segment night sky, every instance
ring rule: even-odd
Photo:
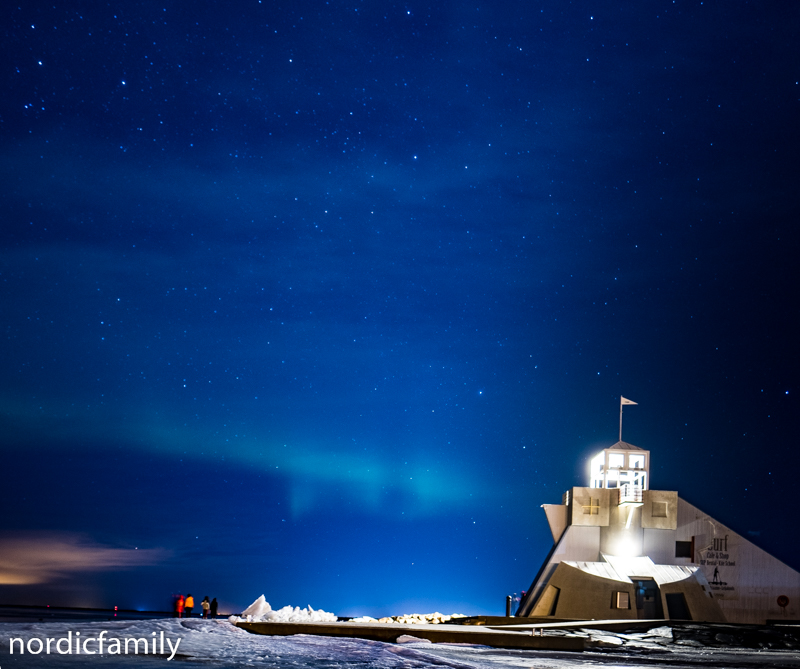
[[[800,568],[795,491],[798,471],[798,285],[800,149],[800,10],[794,3],[680,0],[621,2],[206,2],[53,2],[8,7],[2,17],[0,127],[0,322],[4,341],[0,354],[0,603],[166,609],[174,592],[219,598],[222,610],[240,610],[263,593],[274,607],[307,604],[343,615],[430,611],[503,614],[505,595],[527,589],[553,542],[540,504],[558,503],[567,487],[587,484],[589,456],[617,441],[620,394],[639,403],[625,409],[624,439],[652,453],[651,487],[672,490],[795,568]]]

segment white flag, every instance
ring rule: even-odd
[[[621,396],[620,401],[621,405],[637,405],[637,403]]]

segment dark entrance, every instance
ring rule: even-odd
[[[670,593],[665,595],[667,605],[669,620],[691,620],[692,618],[690,613],[683,593]]]
[[[635,587],[637,615],[638,619],[664,619],[660,590],[654,579],[640,579],[632,578]]]

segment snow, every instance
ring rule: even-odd
[[[336,622],[338,619],[336,615],[322,610],[315,610],[309,605],[305,610],[297,607],[286,606],[276,611],[273,610],[263,594],[238,616],[233,615],[228,618],[230,623],[245,622],[295,622],[300,623],[323,622]],[[425,624],[441,624],[449,622],[453,618],[466,617],[462,614],[444,615],[438,612],[426,614],[412,614],[376,619],[369,616],[363,616],[350,619],[350,622],[377,623]]]
[[[571,632],[588,640],[585,653],[494,649],[483,646],[429,643],[406,637],[400,645],[357,639],[301,635],[282,637],[251,634],[224,620],[178,619],[100,622],[0,623],[0,665],[3,669],[45,667],[49,669],[120,669],[138,666],[189,669],[212,669],[253,667],[311,669],[419,669],[431,667],[462,669],[514,669],[534,666],[538,669],[584,669],[588,666],[625,667],[629,669],[661,667],[675,669],[706,666],[792,668],[800,667],[797,648],[782,646],[783,650],[736,645],[735,635],[744,633],[731,626],[725,628],[686,624],[671,630],[668,626],[627,634],[587,629]],[[9,639],[60,638],[81,632],[80,638],[95,637],[104,629],[109,637],[159,638],[161,633],[174,642],[181,641],[173,664],[167,664],[166,655],[147,656],[121,655],[38,655],[9,653]],[[784,633],[777,628],[772,634],[776,642]],[[684,645],[691,640],[699,647]]]
[[[337,622],[337,615],[321,610],[315,610],[309,605],[305,610],[297,607],[286,606],[274,612],[263,594],[257,599],[238,616],[229,616],[229,622],[233,623],[240,622],[296,622],[300,623],[323,622]]]

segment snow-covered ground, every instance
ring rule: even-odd
[[[796,650],[745,649],[737,646],[736,637],[712,630],[709,640],[715,647],[702,643],[702,631],[692,639],[674,637],[668,628],[662,627],[646,633],[620,634],[584,630],[577,632],[586,638],[592,647],[583,653],[508,650],[410,641],[406,643],[390,644],[366,640],[309,636],[275,637],[250,634],[223,620],[183,619],[160,619],[136,621],[96,622],[0,623],[0,668],[37,667],[59,669],[85,667],[98,669],[158,665],[169,667],[167,657],[170,646],[178,646],[173,662],[182,668],[255,667],[333,669],[413,669],[425,667],[490,668],[584,669],[588,666],[640,668],[658,666],[676,669],[705,665],[730,668],[743,667],[800,668],[800,653]],[[95,639],[102,631],[107,652],[110,639],[140,638],[159,642],[165,638],[165,654],[114,655],[58,654],[55,649],[58,638]],[[34,638],[42,640],[44,647],[51,638],[51,654],[30,654],[27,649],[37,650],[40,644]],[[27,651],[19,655],[20,642],[14,642],[15,654],[10,654],[9,639],[22,639]],[[86,650],[97,650],[97,642],[89,640]]]

